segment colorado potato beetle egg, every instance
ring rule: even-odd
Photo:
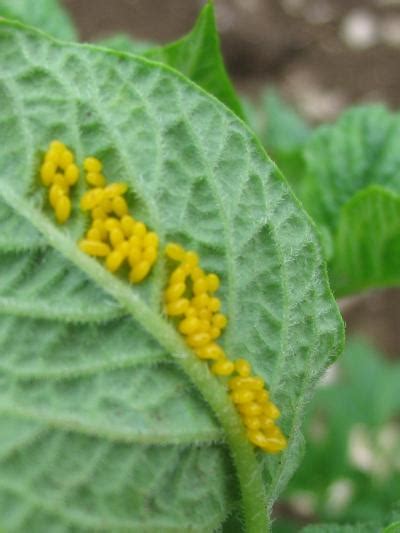
[[[227,326],[229,320],[221,311],[221,301],[215,294],[220,286],[220,279],[217,274],[206,272],[200,265],[199,255],[194,250],[186,250],[177,243],[168,243],[165,248],[167,258],[179,263],[171,272],[164,295],[165,313],[177,321],[177,328],[197,357],[208,365],[212,374],[226,383],[231,400],[241,418],[249,440],[256,446],[270,453],[277,453],[287,446],[286,438],[275,422],[280,416],[280,410],[271,400],[263,379],[253,373],[249,362],[242,358],[232,362],[217,341]],[[104,267],[111,273],[117,272],[124,264],[128,265],[130,283],[139,283],[147,277],[158,256],[159,238],[155,232],[149,231],[144,223],[133,218],[129,213],[129,207],[124,195],[128,189],[127,184],[115,182],[107,185],[101,161],[94,157],[87,157],[84,161],[87,183],[91,188],[80,199],[81,209],[90,215],[91,223],[84,238],[78,244],[81,251],[93,257],[104,260]],[[51,141],[40,168],[40,182],[49,189],[49,201],[54,210],[56,220],[62,225],[69,219],[72,207],[69,192],[79,179],[79,169],[74,160],[73,152],[60,141]]]
[[[102,171],[102,163],[97,158],[93,157],[86,157],[84,161],[84,169],[88,172],[98,173]]]
[[[48,197],[51,206],[54,210],[55,218],[58,223],[63,224],[69,219],[72,207],[69,195],[69,190],[71,186],[75,185],[79,177],[79,169],[74,163],[74,154],[64,144],[57,140],[53,140],[50,144],[40,169],[40,175],[42,184],[50,189]]]

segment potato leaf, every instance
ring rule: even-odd
[[[98,41],[95,44],[109,48],[119,51],[129,53],[136,55],[142,55],[153,48],[156,45],[147,41],[143,41],[132,37],[124,33],[119,33],[105,38]]]
[[[265,505],[270,507],[296,467],[302,442],[301,425],[305,408],[317,378],[342,347],[342,324],[326,280],[324,263],[312,224],[250,131],[226,107],[172,69],[146,59],[84,45],[63,44],[16,23],[0,22],[0,191],[1,204],[0,293],[3,302],[0,320],[0,525],[8,531],[71,530],[205,532],[216,530],[240,498],[246,531],[260,533],[268,529]],[[78,250],[76,244],[88,222],[78,209],[78,193],[71,221],[64,227],[56,226],[37,173],[44,150],[52,138],[59,138],[73,149],[79,162],[90,153],[102,159],[108,180],[128,182],[133,213],[159,234],[162,244],[173,239],[200,253],[204,267],[222,276],[221,297],[230,322],[222,341],[231,358],[248,357],[257,373],[266,379],[273,398],[282,411],[281,425],[289,439],[288,449],[278,457],[257,456],[250,445],[224,386],[184,344],[173,323],[164,317],[162,304],[168,264],[161,255],[154,272],[142,286],[133,287]]]
[[[77,36],[76,30],[71,19],[64,8],[62,8],[58,0],[23,0],[1,0],[0,5],[0,17],[18,20],[24,23],[38,28],[62,40],[76,40]]]
[[[313,134],[305,149],[306,177],[300,196],[305,206],[320,228],[331,235],[333,253],[329,265],[332,286],[337,296],[358,292],[366,288],[400,284],[399,258],[400,240],[400,116],[389,112],[382,106],[366,106],[347,111],[335,125],[321,127]]]
[[[338,364],[335,381],[319,387],[311,403],[306,425],[306,438],[308,445],[304,460],[289,486],[286,495],[288,501],[306,488],[313,499],[313,511],[320,520],[328,521],[336,514],[336,520],[349,523],[357,521],[377,522],[382,526],[390,523],[393,500],[400,492],[400,477],[396,468],[399,446],[397,435],[400,429],[396,419],[400,410],[399,384],[400,376],[400,363],[388,360],[364,340],[351,338]],[[332,486],[344,479],[352,491],[342,508],[336,508],[332,495]],[[380,484],[376,484],[376,478],[380,475]]]
[[[296,110],[283,100],[275,90],[269,89],[264,92],[260,107],[260,112],[257,114],[259,123],[254,129],[259,135],[270,157],[275,161],[286,177],[297,194],[302,184],[305,163],[304,160],[304,147],[311,133],[311,129],[302,117],[298,114]]]

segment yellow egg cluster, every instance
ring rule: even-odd
[[[186,342],[193,350],[200,359],[212,361],[211,371],[216,375],[225,376],[231,375],[234,369],[233,363],[229,361],[223,349],[215,342],[227,324],[227,317],[220,312],[221,302],[214,294],[219,287],[220,282],[218,276],[214,274],[207,274],[199,265],[199,257],[194,251],[186,251],[179,245],[175,243],[169,243],[166,247],[166,253],[169,258],[179,262],[179,266],[171,273],[168,286],[165,292],[166,311],[169,316],[182,317],[177,329],[185,336]]]
[[[239,413],[247,430],[247,434],[250,441],[255,445],[270,453],[276,453],[283,450],[288,445],[285,437],[274,421],[280,416],[280,411],[276,406],[269,398],[269,394],[265,386],[263,379],[252,374],[251,365],[244,359],[239,359],[234,362],[236,376],[232,377],[228,382],[231,398]]]
[[[87,157],[84,162],[87,182],[92,188],[83,195],[80,204],[82,211],[90,211],[92,220],[91,225],[84,239],[80,241],[79,246],[82,251],[94,257],[105,257],[105,267],[111,272],[117,271],[124,263],[128,264],[130,269],[129,280],[133,283],[138,283],[146,277],[157,259],[159,239],[156,233],[148,231],[144,223],[136,220],[129,214],[127,202],[124,197],[128,187],[123,183],[113,183],[108,186],[102,172],[102,163],[94,157]]]
[[[280,416],[279,410],[270,399],[263,379],[253,374],[250,364],[244,358],[232,362],[217,341],[228,324],[227,318],[221,311],[221,301],[215,294],[221,282],[216,274],[206,272],[199,266],[199,257],[196,252],[186,250],[177,243],[169,243],[166,247],[166,256],[180,264],[171,273],[165,293],[165,305],[167,316],[179,318],[178,329],[184,337],[187,344],[199,358],[210,363],[210,371],[217,376],[229,378],[228,383],[230,396],[241,417],[249,439],[254,445],[269,453],[279,452],[287,446],[286,438],[274,421]],[[125,264],[130,268],[129,279],[132,283],[138,283],[146,278],[157,258],[159,241],[157,234],[148,230],[143,222],[136,220],[130,215],[124,195],[129,187],[123,183],[107,183],[102,171],[102,163],[94,157],[87,157],[84,162],[87,182],[91,188],[81,198],[80,206],[82,210],[91,214],[91,224],[84,238],[79,243],[80,250],[91,256],[105,259],[105,268],[114,273]],[[41,181],[49,190],[49,201],[55,212],[56,220],[63,224],[69,219],[71,211],[70,188],[79,180],[79,170],[74,161],[73,153],[60,141],[51,142],[40,170]]]
[[[74,161],[74,155],[62,142],[55,140],[50,143],[48,150],[45,155],[43,163],[40,169],[40,173],[42,184],[49,188],[49,201],[54,210],[56,219],[60,224],[64,223],[69,219],[71,212],[70,187],[76,184],[79,178],[79,170]]]
[[[186,250],[176,243],[169,243],[166,247],[166,253],[169,258],[180,263],[171,274],[165,293],[166,314],[173,317],[181,317],[177,328],[183,335],[186,342],[200,359],[211,361],[211,371],[218,376],[232,376],[228,382],[230,396],[240,415],[247,430],[248,438],[253,444],[270,453],[276,453],[285,448],[287,444],[284,435],[274,421],[281,415],[278,409],[270,400],[262,378],[252,375],[251,365],[244,359],[239,359],[234,362],[229,359],[221,346],[216,342],[227,325],[227,317],[220,312],[221,302],[214,294],[218,289],[220,282],[216,274],[205,272],[199,265],[199,257],[195,252]]]

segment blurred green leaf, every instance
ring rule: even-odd
[[[321,521],[334,517],[349,521],[378,521],[383,524],[393,506],[393,500],[400,492],[400,476],[396,469],[396,458],[400,450],[400,427],[393,419],[400,411],[399,385],[400,381],[400,363],[388,361],[372,347],[360,340],[351,340],[338,364],[336,382],[319,387],[311,404],[309,417],[306,425],[307,453],[286,494],[289,499],[305,490],[311,495],[315,504],[315,512]],[[336,482],[344,480],[351,489],[349,501],[343,508],[333,512],[329,504],[331,489]],[[359,459],[356,453],[365,453]]]
[[[220,48],[220,42],[217,29],[213,4],[211,2],[206,4],[200,14],[192,31],[180,40],[170,44],[150,50],[144,55],[149,58],[167,64],[179,71],[221,101],[241,118],[244,119],[244,114],[239,100],[226,71]]]
[[[225,68],[220,48],[220,43],[217,29],[213,4],[210,2],[205,5],[198,18],[192,31],[182,38],[165,46],[149,47],[146,42],[142,44],[125,36],[118,36],[98,43],[121,51],[144,55],[150,59],[170,66],[183,74],[222,102],[241,118],[245,118],[244,112]]]
[[[310,525],[306,527],[301,530],[302,533],[378,533],[380,527],[375,523],[370,524],[364,523],[352,525],[328,524],[320,524]]]
[[[305,121],[296,111],[296,110],[283,100],[275,90],[269,89],[264,93],[262,103],[266,118],[263,130],[261,132],[261,139],[264,143],[266,147],[282,153],[288,153],[296,151],[303,147],[311,132],[311,128]]]
[[[283,100],[275,90],[271,89],[264,92],[259,110],[260,112],[258,116],[254,113],[252,114],[254,127],[269,154],[276,163],[297,193],[301,186],[304,173],[304,157],[303,152],[305,144],[311,133],[311,128],[305,121],[296,111],[296,110]]]
[[[334,125],[318,127],[305,147],[306,177],[303,188],[297,190],[304,205],[319,227],[326,228],[332,234],[333,252],[329,265],[331,282],[336,295],[341,296],[357,292],[370,287],[399,285],[400,279],[400,115],[389,113],[383,106],[365,106],[347,111]]]
[[[60,2],[56,0],[0,0],[0,16],[11,19],[18,20],[26,24],[33,26],[58,38],[64,40],[77,40],[77,35],[76,30],[70,17],[65,9],[61,7]]]
[[[338,295],[351,291],[357,292],[369,287],[397,285],[400,280],[400,195],[378,186],[370,186],[355,194],[341,209],[338,226],[336,230],[333,253],[330,267],[331,281]]]
[[[400,521],[398,521],[391,524],[384,529],[382,533],[399,533],[400,531]]]

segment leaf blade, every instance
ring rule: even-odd
[[[1,193],[5,202],[34,225],[50,247],[57,250],[70,268],[78,267],[96,287],[102,299],[107,294],[132,316],[132,333],[138,338],[129,347],[134,352],[144,346],[156,357],[161,347],[181,365],[219,417],[243,480],[260,475],[248,444],[224,389],[191,354],[173,328],[159,313],[166,272],[162,259],[149,283],[135,290],[105,271],[101,265],[80,253],[75,244],[85,226],[84,216],[76,212],[72,221],[65,229],[55,228],[38,189],[35,152],[56,134],[75,149],[79,162],[85,154],[96,154],[104,161],[106,175],[117,181],[123,179],[135,193],[135,212],[165,239],[175,239],[199,251],[206,268],[222,274],[222,295],[232,320],[224,342],[231,357],[247,354],[259,374],[272,376],[271,389],[284,413],[283,425],[294,426],[293,441],[299,440],[298,426],[304,410],[304,401],[318,375],[340,347],[341,333],[339,319],[327,285],[323,262],[312,226],[292,197],[285,184],[251,134],[233,114],[173,70],[140,58],[128,57],[87,46],[61,45],[16,25],[0,24],[0,61],[6,73],[0,80],[0,94],[4,95],[3,118],[13,117],[9,140],[0,144],[0,162],[8,161],[16,149],[19,156],[3,175]],[[202,468],[206,473],[218,462],[219,510],[203,495],[204,505],[212,507],[207,516],[216,522],[228,512],[230,472],[222,446],[211,446],[208,459],[200,451]],[[85,406],[67,406],[78,379],[70,374],[62,382],[68,393],[64,399],[59,390],[52,394],[68,412],[81,413]],[[202,416],[206,427],[213,427],[214,416],[193,390],[198,403],[193,415]],[[123,505],[123,515],[131,512],[123,495],[119,493],[120,501],[113,501],[107,512],[110,518]],[[265,521],[253,493],[247,493],[256,524]],[[305,335],[298,352],[296,369],[292,359],[299,332]],[[57,348],[54,368],[62,361],[71,367],[71,360]],[[76,119],[65,124],[59,117],[60,108]],[[31,366],[37,362],[37,354],[27,354],[26,350],[21,352]],[[124,417],[136,409],[131,400],[125,400]],[[18,391],[28,393],[23,377],[17,375]],[[307,358],[309,350],[317,360],[312,372]],[[104,387],[94,386],[93,401],[97,400]],[[299,371],[304,379],[298,385],[291,383]],[[107,321],[103,326],[114,340],[113,329]],[[103,405],[98,411],[100,419],[106,420],[106,411]],[[159,366],[153,366],[154,375],[162,382]],[[22,405],[19,394],[11,397],[14,405]],[[11,343],[9,347],[12,361],[18,350]],[[176,427],[187,428],[188,424],[175,418]],[[185,492],[171,506],[183,505]],[[61,100],[49,98],[56,87]],[[16,138],[24,139],[22,146],[13,146]],[[80,500],[74,491],[75,507],[79,510]],[[299,397],[295,419],[292,405]],[[8,376],[3,369],[0,378],[7,383]],[[275,486],[270,502],[275,498],[279,487]],[[184,481],[190,476],[189,470],[183,470]],[[308,301],[311,293],[315,298],[315,306]],[[162,500],[166,495],[157,493],[154,497]],[[6,461],[0,465],[4,472],[8,466]],[[322,324],[313,323],[317,314]],[[202,530],[200,521],[192,527]],[[132,494],[141,489],[130,486]],[[52,382],[47,374],[43,383]],[[94,491],[88,482],[88,494]],[[182,520],[176,527],[186,527]],[[92,325],[95,335],[99,326]],[[294,387],[284,390],[289,382]],[[294,460],[285,475],[293,468]]]
[[[335,125],[319,127],[312,136],[305,149],[306,171],[304,186],[298,191],[306,208],[324,233],[328,233],[333,244],[333,255],[329,254],[330,277],[336,294],[341,296],[372,287],[395,285],[399,283],[398,273],[394,272],[396,257],[390,258],[385,250],[385,241],[393,238],[392,256],[396,254],[396,241],[399,230],[397,200],[400,190],[398,171],[400,163],[400,117],[396,114],[391,114],[382,106],[372,105],[352,109],[344,114]],[[370,247],[371,231],[377,240],[378,247]],[[376,222],[383,233],[378,236]]]
[[[24,23],[34,26],[62,40],[76,40],[77,34],[72,22],[66,10],[62,8],[58,0],[37,0],[33,3],[26,0],[18,0],[18,2],[11,0],[2,0],[0,8],[0,15],[7,18],[19,20]]]

